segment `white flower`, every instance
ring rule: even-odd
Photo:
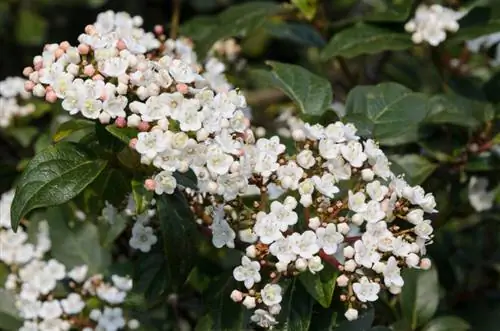
[[[337,230],[335,224],[329,223],[325,228],[321,227],[316,230],[316,234],[318,239],[318,243],[325,253],[329,255],[337,253],[336,252],[339,244],[343,242],[343,236]]]
[[[60,280],[64,278],[65,278],[66,275],[65,266],[54,259],[50,259],[52,260],[49,260],[45,268],[47,272],[51,274],[56,280]]]
[[[354,192],[350,191],[348,193],[348,203],[349,209],[355,212],[360,213],[364,212],[366,210],[367,206],[365,203],[366,196],[361,192],[358,192],[354,194],[352,193]]]
[[[97,327],[99,327],[107,331],[116,331],[122,328],[126,325],[125,319],[123,317],[123,312],[121,308],[115,308],[105,307],[103,313],[99,316],[98,321]]]
[[[347,310],[344,315],[348,321],[352,321],[357,319],[358,317],[358,310],[351,308],[347,309]]]
[[[426,239],[430,239],[430,237],[433,231],[433,229],[431,225],[431,221],[429,220],[424,220],[415,226],[414,230],[416,235],[422,238]]]
[[[287,231],[288,227],[293,225],[297,223],[298,219],[298,215],[290,208],[286,205],[281,204],[279,201],[272,201],[270,208],[272,214],[276,216],[276,220],[279,224],[278,225],[280,231]]]
[[[337,144],[333,139],[321,139],[319,143],[318,148],[320,155],[327,160],[337,158],[340,154],[341,144]]]
[[[82,265],[80,266],[75,267],[70,271],[68,273],[68,277],[75,281],[75,282],[80,283],[84,281],[86,277],[88,270],[88,269],[87,265]]]
[[[241,266],[236,267],[233,271],[233,275],[236,280],[244,282],[245,287],[248,289],[252,288],[254,284],[261,281],[261,276],[259,272],[260,270],[260,263],[256,261],[252,261],[247,257],[243,255],[241,262]]]
[[[388,188],[385,186],[381,185],[379,181],[375,181],[371,182],[366,185],[366,191],[372,200],[379,201],[379,202],[383,200],[385,196],[388,192]]]
[[[378,294],[380,290],[380,285],[374,282],[370,282],[367,277],[362,277],[358,282],[354,283],[352,287],[355,294],[359,301],[363,302],[372,301],[376,301],[378,298]]]
[[[335,185],[336,181],[336,179],[333,175],[329,173],[325,173],[320,177],[316,175],[312,177],[312,179],[315,185],[315,188],[321,193],[330,198],[333,198],[335,194],[339,192],[339,188]]]
[[[114,57],[109,59],[108,59],[103,62],[103,66],[101,71],[107,76],[113,77],[117,77],[124,74],[128,68],[129,65],[128,60],[120,57]]]
[[[169,72],[172,76],[177,82],[186,83],[192,83],[198,76],[187,63],[177,59],[174,59],[171,63],[169,67]]]
[[[261,211],[257,214],[256,218],[256,222],[254,226],[254,232],[258,235],[261,242],[265,244],[270,244],[275,241],[283,237],[283,236],[280,230],[280,226],[275,215],[271,213],[267,214]]]
[[[319,252],[320,248],[318,244],[318,239],[315,233],[311,230],[307,230],[300,235],[297,233],[293,233],[290,237],[296,236],[296,244],[292,246],[292,251],[296,254],[306,259],[310,259],[315,254]]]
[[[479,212],[491,209],[495,198],[495,190],[487,191],[488,183],[488,178],[480,178],[473,176],[470,179],[468,186],[468,196],[469,202],[474,209]]]
[[[282,301],[282,289],[279,285],[275,284],[266,284],[262,290],[261,293],[261,297],[264,304],[268,306],[272,306],[278,304]]]
[[[392,255],[388,260],[384,270],[383,271],[384,279],[384,283],[387,287],[394,286],[401,287],[405,284],[404,283],[403,279],[400,274],[400,269],[398,266],[397,260]]]
[[[303,168],[308,169],[315,165],[315,161],[313,153],[311,150],[303,150],[297,155],[296,159],[297,163]]]
[[[271,254],[277,257],[279,261],[287,264],[296,259],[296,253],[293,252],[292,248],[295,243],[293,236],[287,236],[289,237],[279,239],[270,245],[269,250]]]
[[[296,163],[290,160],[287,164],[278,167],[277,172],[278,179],[282,188],[285,189],[295,190],[298,188],[299,182],[305,172],[302,168],[298,167]]]
[[[318,256],[314,256],[307,261],[309,271],[313,274],[314,274],[320,271],[324,268],[324,266],[320,257]]]
[[[250,296],[246,296],[243,301],[242,304],[248,309],[252,309],[256,307],[256,302],[255,298]]]
[[[277,324],[279,324],[278,323],[274,317],[268,312],[262,309],[257,309],[251,317],[251,321],[264,328],[269,328]]]
[[[66,314],[77,314],[81,312],[85,306],[85,304],[82,299],[80,295],[77,293],[70,293],[66,299],[61,300],[61,305],[63,309]]]
[[[424,220],[423,215],[424,217],[424,211],[420,209],[413,209],[406,215],[406,219],[411,223],[417,225],[423,221]]]
[[[161,172],[155,175],[153,179],[156,183],[155,188],[155,193],[159,195],[164,194],[162,193],[171,194],[175,191],[177,184],[177,182],[174,176],[169,172],[165,171],[161,171]]]
[[[210,171],[215,173],[219,175],[223,175],[228,173],[230,167],[233,162],[233,157],[218,150],[208,155],[207,166]]]
[[[225,219],[224,206],[222,204],[214,208],[212,215],[213,219],[212,228],[212,242],[215,247],[220,248],[226,245],[231,248],[234,248],[234,239],[236,238],[236,234]]]
[[[123,291],[129,291],[132,289],[133,283],[132,279],[128,277],[121,277],[117,275],[112,275],[111,278],[114,285],[115,286],[120,290]]]
[[[43,321],[38,325],[39,329],[37,330],[42,331],[50,331],[59,330],[64,331],[69,330],[71,326],[69,322],[58,318],[54,319],[47,319]]]
[[[374,263],[380,261],[380,254],[375,251],[375,246],[371,243],[359,240],[354,243],[354,248],[356,252],[354,258],[354,259],[358,264],[362,265],[367,268],[371,268]]]
[[[57,300],[53,300],[51,301],[47,301],[43,302],[41,307],[39,311],[39,316],[44,319],[50,320],[51,319],[55,319],[61,316],[63,312],[61,308],[60,302]]]
[[[380,203],[374,200],[370,200],[366,205],[366,209],[362,214],[363,218],[369,223],[375,223],[381,220],[386,216],[384,211],[382,209]]]
[[[361,167],[367,158],[366,154],[363,151],[363,146],[359,142],[352,140],[347,143],[346,145],[342,145],[341,149],[341,153],[345,160],[346,160],[354,167]]]
[[[141,250],[143,252],[149,252],[152,246],[157,242],[157,238],[154,234],[152,227],[142,225],[137,221],[132,228],[132,236],[129,243],[132,248]]]
[[[97,296],[101,299],[113,305],[123,303],[124,299],[125,301],[126,294],[125,292],[119,291],[116,287],[110,286],[106,284],[101,284],[96,290]]]

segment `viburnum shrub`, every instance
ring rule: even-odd
[[[441,243],[433,225],[460,214],[491,216],[497,194],[491,183],[499,180],[475,163],[498,164],[497,116],[494,103],[458,95],[452,75],[473,75],[467,58],[492,41],[467,32],[460,36],[460,20],[474,11],[474,7],[451,8],[437,4],[419,4],[410,19],[411,4],[396,5],[388,11],[369,5],[359,13],[359,23],[341,20],[328,45],[322,40],[329,32],[325,6],[295,0],[288,4],[257,2],[233,6],[212,19],[187,21],[180,30],[190,37],[177,37],[179,7],[175,8],[168,37],[159,24],[150,33],[143,28],[143,18],[109,10],[99,14],[95,23],[86,26],[75,42],[48,43],[23,72],[24,78],[9,78],[0,84],[0,125],[10,137],[24,136],[17,119],[28,119],[37,112],[50,113],[58,128],[45,128],[51,136],[24,143],[36,152],[15,169],[22,172],[13,188],[3,193],[0,203],[0,264],[6,271],[0,299],[6,303],[0,314],[9,320],[0,328],[25,330],[260,330],[370,330],[375,319],[375,330],[468,330],[469,323],[449,314],[432,319],[440,304],[438,275],[426,251]],[[242,58],[245,46],[232,37],[251,37],[259,31],[313,44],[319,63],[334,67],[322,77],[298,65],[267,61],[272,70],[254,68]],[[440,66],[438,86],[410,89],[399,82],[414,83],[399,72],[398,55]],[[374,64],[388,69],[368,68],[368,55],[380,52],[395,58],[392,66],[383,57]],[[462,45],[464,54],[456,59],[442,49],[449,37],[452,46]],[[382,78],[374,79],[378,85],[361,85],[370,70],[382,71]],[[451,205],[446,195],[458,195],[466,191],[464,207]],[[332,91],[341,85],[345,95],[334,101]],[[386,22],[399,26],[392,30],[369,22]],[[278,20],[293,16],[302,24]],[[487,99],[494,83],[483,89]],[[279,26],[288,23],[288,36]],[[414,46],[416,56],[404,53]],[[288,96],[294,104],[283,101]]]

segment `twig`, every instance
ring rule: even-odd
[[[174,40],[177,36],[178,26],[179,28],[180,16],[181,0],[172,0],[173,7],[172,11],[172,15],[170,25],[170,38]]]

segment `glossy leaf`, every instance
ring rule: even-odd
[[[167,291],[169,284],[169,276],[170,270],[169,270],[167,258],[164,253],[161,244],[161,238],[158,243],[153,246],[150,252],[140,255],[137,262],[137,273],[135,279],[137,279],[137,285],[134,285],[135,288],[143,293],[147,302],[153,303],[163,296]]]
[[[198,232],[189,206],[186,200],[182,194],[177,191],[173,194],[169,195],[164,194],[157,199],[157,207],[161,231],[163,238],[164,249],[171,274],[170,280],[172,288],[177,289],[183,285],[195,264],[197,252],[196,239]]]
[[[476,127],[479,123],[475,116],[478,109],[474,107],[474,103],[477,105],[474,101],[454,95],[435,95],[429,99],[429,114],[425,121],[426,123],[441,124],[451,124],[468,127]]]
[[[359,24],[352,27],[345,29],[334,35],[322,51],[321,56],[324,61],[337,56],[348,58],[355,57],[364,54],[374,54],[386,51],[404,50],[413,46],[409,34],[395,32],[391,30],[384,29],[365,24]]]
[[[16,229],[21,219],[29,212],[37,208],[59,205],[68,201],[75,197],[97,178],[106,166],[106,161],[93,159],[88,152],[79,145],[67,143],[60,143],[46,149],[32,159],[27,166],[19,181],[17,188],[15,197],[11,209],[11,219],[12,227]]]
[[[137,129],[133,128],[126,127],[124,128],[119,128],[117,127],[113,124],[106,126],[106,130],[114,136],[126,144],[128,144],[132,138],[137,138],[137,136],[139,132]]]
[[[384,0],[380,1],[368,2],[372,8],[363,17],[364,20],[369,21],[398,22],[404,22],[408,17],[410,13],[413,4],[412,0]]]
[[[393,155],[389,158],[393,165],[399,167],[406,176],[405,178],[410,185],[420,185],[435,171],[438,166],[437,164],[431,162],[426,158],[416,154],[408,154],[406,155]]]
[[[353,123],[358,129],[361,135],[367,137],[372,137],[378,140],[380,144],[392,146],[417,141],[419,125],[425,118],[428,110],[428,99],[424,94],[416,93],[405,87],[396,83],[382,83],[375,86],[358,86],[351,90],[347,97],[345,121]]]
[[[281,303],[282,307],[278,320],[280,323],[278,330],[289,331],[308,331],[311,323],[313,302],[314,303],[312,298],[303,286],[297,280],[293,280],[291,284],[289,285]]]
[[[333,98],[332,90],[329,82],[324,78],[312,73],[303,67],[295,65],[271,61],[266,62],[273,68],[272,73],[276,86],[280,89],[295,102],[301,111],[305,114],[319,116],[325,112],[331,105]]]
[[[338,273],[338,272],[328,265],[325,265],[325,268],[321,271],[313,275],[312,273],[308,272],[301,273],[299,276],[300,281],[307,291],[319,304],[325,308],[329,307],[331,303]]]
[[[403,318],[408,321],[413,330],[429,321],[436,312],[439,302],[439,285],[437,272],[435,268],[432,268],[426,271],[415,269],[409,269],[403,271],[403,276],[405,283],[400,298],[401,309]]]
[[[97,226],[90,222],[77,223],[74,227],[70,227],[68,221],[72,218],[66,208],[58,207],[48,209],[46,218],[49,222],[50,236],[52,243],[51,256],[65,265],[68,269],[85,264],[89,269],[89,274],[101,273],[106,271],[111,261],[111,256],[110,252],[103,248],[99,240],[99,230]]]
[[[278,22],[270,22],[264,25],[265,30],[271,35],[276,38],[287,40],[291,41],[300,45],[312,47],[323,47],[326,43],[322,36],[311,26],[307,24],[296,23]]]
[[[0,289],[0,330],[11,331],[19,330],[23,324],[23,319],[19,315],[18,309],[16,308],[15,297],[14,293],[8,291],[4,289]]]
[[[458,317],[454,316],[444,316],[433,319],[421,330],[423,331],[466,331],[470,329],[470,325],[464,320]]]
[[[82,119],[75,119],[63,123],[59,126],[56,132],[52,138],[54,142],[58,142],[66,138],[72,134],[79,131],[86,131],[90,132],[94,130],[95,123],[93,121]]]

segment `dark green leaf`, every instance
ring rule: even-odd
[[[314,274],[307,272],[302,273],[299,275],[299,279],[302,284],[310,295],[319,303],[326,308],[330,306],[332,299],[338,273],[334,268],[327,264],[326,264],[324,269],[318,273]]]
[[[367,14],[363,16],[363,19],[369,21],[399,22],[404,22],[408,17],[412,6],[413,0],[383,0],[381,1],[374,1],[368,2],[372,7]]]
[[[370,330],[374,320],[375,316],[375,312],[373,308],[368,308],[370,309],[360,310],[358,319],[351,321],[345,320],[338,325],[333,331],[366,331]]]
[[[413,46],[409,34],[399,33],[369,25],[364,24],[360,24],[346,29],[334,35],[323,50],[321,56],[323,60],[327,60],[333,57],[339,56],[347,58],[355,57],[364,54],[375,54],[385,51],[404,50]]]
[[[17,188],[15,197],[11,209],[11,217],[12,227],[16,229],[21,219],[29,212],[34,209],[44,207],[53,206],[67,202],[78,195],[86,187],[96,179],[106,166],[107,161],[92,159],[88,152],[81,147],[75,144],[65,143],[60,143],[46,149],[42,152],[34,157],[29,163],[19,181]]]
[[[392,163],[397,166],[401,168],[402,172],[406,175],[405,179],[407,180],[410,185],[419,185],[423,183],[436,169],[438,165],[431,162],[426,158],[416,154],[409,154],[405,155],[394,155],[389,158]]]
[[[421,330],[424,331],[466,331],[470,329],[470,325],[464,320],[458,317],[454,316],[443,316],[432,320]]]
[[[313,312],[311,320],[311,324],[308,331],[322,330],[323,331],[329,331],[333,330],[336,324],[338,312],[334,307],[325,308],[317,306],[313,306]]]
[[[171,271],[171,285],[175,290],[184,284],[196,261],[197,249],[196,244],[197,228],[195,224],[191,210],[185,198],[180,192],[176,191],[174,194],[168,195],[164,194],[157,199],[157,203],[158,213],[165,251],[169,267]]]
[[[72,217],[66,209],[58,206],[47,210],[47,218],[50,224],[50,235],[52,243],[51,256],[59,261],[69,268],[86,264],[89,269],[89,274],[101,273],[106,271],[111,261],[111,256],[109,252],[100,245],[99,238],[99,231],[96,225],[89,222],[76,223],[74,227],[70,228],[67,221]]]
[[[172,175],[176,178],[177,184],[178,184],[185,187],[193,189],[197,189],[197,178],[196,176],[192,170],[188,170],[188,171],[184,173],[176,172]]]
[[[29,126],[24,127],[14,128],[13,128],[7,131],[7,135],[8,134],[18,141],[21,146],[25,148],[29,146],[37,134],[39,130],[38,128]]]
[[[139,132],[137,129],[133,128],[125,127],[127,128],[119,128],[117,127],[113,124],[106,126],[106,130],[114,136],[126,144],[128,144],[132,138],[137,138],[137,136]]]
[[[11,331],[19,330],[23,324],[23,319],[19,315],[18,311],[15,304],[15,294],[4,289],[0,289],[0,330]]]
[[[477,106],[482,103],[473,101],[456,95],[435,95],[429,99],[429,113],[425,121],[426,123],[443,124],[451,124],[468,127],[475,127],[480,124],[474,113],[480,111]]]
[[[300,66],[270,61],[266,62],[273,68],[272,73],[276,84],[275,87],[279,88],[293,100],[304,114],[319,116],[324,113],[325,110],[331,106],[333,98],[332,90],[329,82],[324,78],[314,74]]]
[[[153,303],[164,295],[167,291],[170,271],[168,267],[167,258],[163,252],[160,239],[159,243],[153,246],[151,251],[145,254],[141,254],[137,263],[137,273],[135,279],[138,279],[136,288],[144,294],[145,298],[148,303]]]
[[[296,23],[278,22],[270,22],[264,25],[264,27],[269,34],[277,38],[291,41],[301,45],[312,47],[323,47],[326,43],[322,36],[311,26],[307,24]]]
[[[403,272],[403,276],[405,283],[400,298],[401,309],[403,318],[409,322],[413,330],[429,321],[436,312],[439,302],[439,285],[437,272],[435,268],[426,271],[415,269],[408,269]]]
[[[344,119],[355,124],[362,136],[375,138],[383,145],[387,145],[391,146],[417,141],[419,125],[425,118],[428,110],[427,102],[428,103],[427,97],[423,94],[413,92],[409,89],[401,85],[394,83],[383,83],[375,86],[357,86],[348,93],[346,104],[346,115]]]
[[[52,138],[53,142],[58,142],[62,140],[70,135],[75,132],[84,130],[90,132],[94,129],[95,124],[93,121],[82,119],[73,119],[75,120],[70,120],[61,124]]]
[[[138,180],[134,179],[131,183],[133,198],[135,202],[136,211],[135,209],[136,214],[141,214],[145,212],[151,201],[154,195],[153,192],[145,189],[143,180]]]
[[[492,9],[487,7],[475,7],[469,12],[459,21],[460,29],[454,34],[447,38],[447,43],[457,43],[474,39],[479,37],[497,32],[500,30],[500,18],[495,16],[492,12]]]
[[[291,0],[291,1],[302,13],[308,20],[312,20],[316,14],[317,9],[317,5],[316,0]]]
[[[99,232],[101,240],[101,245],[107,248],[111,247],[114,242],[121,234],[125,229],[127,225],[127,221],[125,217],[118,213],[116,209],[112,206],[108,206],[110,212],[104,212],[104,218],[99,226]]]
[[[372,328],[371,327],[370,331],[391,331],[393,330],[388,327],[382,326],[376,326]]]
[[[282,309],[278,318],[279,323],[278,330],[287,331],[308,331],[311,323],[312,309],[314,301],[306,290],[298,281],[294,279],[288,288],[282,302]]]

